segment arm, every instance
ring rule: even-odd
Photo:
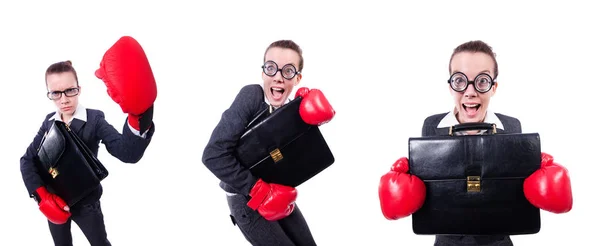
[[[252,175],[250,171],[243,167],[239,162],[234,155],[235,148],[240,137],[243,133],[250,120],[259,109],[263,102],[263,94],[260,86],[253,86],[249,85],[242,88],[231,105],[222,115],[221,119],[218,124],[214,129],[203,153],[202,160],[205,166],[219,179],[245,195],[249,194],[252,187],[258,179]]]
[[[397,220],[411,215],[420,209],[424,203],[426,195],[426,188],[424,183],[420,178],[409,173],[409,159],[406,157],[401,157],[393,164],[389,171],[380,178],[379,191],[380,208],[385,218],[389,220]],[[434,135],[432,132],[432,125],[435,118],[431,116],[424,120],[422,128],[422,137]]]
[[[35,199],[38,203],[39,209],[47,218],[51,222],[55,224],[64,224],[71,215],[69,211],[69,208],[63,199],[47,190],[44,182],[38,173],[38,172],[44,170],[38,170],[35,163],[35,159],[37,155],[37,149],[40,145],[43,138],[48,129],[47,128],[46,123],[51,115],[48,115],[34,138],[33,142],[28,147],[25,154],[20,158],[20,168],[24,182],[30,197]]]
[[[148,132],[150,132],[150,129],[149,129],[142,133],[129,123],[129,117],[126,124],[127,125],[130,132],[137,136],[146,139],[148,135]],[[151,123],[151,127],[153,128],[153,123]],[[124,133],[126,131],[125,128],[123,129]]]
[[[22,177],[30,197],[34,197],[34,193],[36,189],[40,187],[45,185],[41,177],[39,176],[38,171],[39,171],[35,164],[34,159],[37,155],[37,149],[41,142],[47,130],[45,124],[49,117],[46,118],[33,140],[27,148],[25,153],[20,159],[20,168],[22,175]]]
[[[113,156],[125,163],[137,163],[143,156],[147,147],[150,143],[154,130],[154,125],[152,124],[150,129],[140,137],[133,132],[127,120],[126,121],[123,127],[123,134],[121,134],[110,124],[105,119],[104,112],[98,111],[99,113],[94,119],[96,127],[96,135],[104,144],[108,152]]]

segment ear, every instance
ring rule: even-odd
[[[300,82],[300,81],[302,78],[302,74],[297,74],[296,79],[294,83],[294,86],[297,86]]]
[[[494,96],[496,92],[496,90],[498,86],[498,82],[496,82],[492,88],[490,92],[492,93],[491,96]]]

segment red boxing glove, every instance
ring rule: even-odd
[[[105,53],[95,74],[99,79],[103,80],[107,87],[107,91],[110,97],[122,108],[123,112],[128,114],[128,121],[131,126],[137,130],[142,132],[150,128],[153,115],[153,104],[157,96],[157,88],[154,76],[148,60],[143,49],[140,45],[134,38],[127,36],[123,36],[111,47]]]
[[[322,125],[330,121],[335,115],[335,111],[322,92],[318,89],[309,90],[306,86],[298,89],[296,93],[295,98],[299,97],[303,97],[300,107],[300,115],[303,120],[308,124],[317,126]]]
[[[40,210],[47,218],[51,222],[55,224],[65,224],[71,215],[71,214],[67,205],[65,201],[58,196],[47,191],[45,187],[41,186],[34,191],[37,193],[39,203],[38,205]]]
[[[408,158],[402,157],[395,162],[388,173],[382,176],[380,180],[379,191],[380,204],[384,217],[389,220],[395,220],[409,216],[421,208],[425,200],[426,192],[426,188],[424,182],[416,176],[408,174],[409,167],[408,162]]]
[[[296,91],[295,98],[307,96],[305,95],[311,90],[306,87],[302,87],[300,88]]]
[[[286,217],[292,213],[295,207],[294,203],[297,196],[297,192],[295,188],[277,184],[270,184],[265,182],[260,178],[255,184],[251,190],[250,193],[251,198],[247,204],[251,208],[254,210],[258,210],[259,214],[269,221],[274,221],[282,219]]]
[[[542,156],[541,167],[527,178],[524,180],[524,193],[529,202],[536,207],[553,213],[565,213],[571,211],[573,202],[570,178],[567,169],[555,162],[552,156],[542,152]]]

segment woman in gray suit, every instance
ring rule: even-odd
[[[470,41],[456,47],[450,59],[449,69],[450,77],[448,81],[449,89],[455,105],[451,111],[430,116],[425,119],[422,130],[422,137],[448,135],[450,127],[458,124],[483,122],[495,124],[497,133],[521,133],[521,125],[518,119],[488,110],[488,106],[497,89],[498,65],[491,47],[481,41]],[[383,214],[388,220],[394,220],[409,216],[421,208],[424,202],[426,194],[425,184],[418,177],[408,174],[408,158],[404,157],[396,161],[388,173],[382,176],[379,188],[380,203]],[[558,164],[553,162],[553,157],[542,152],[542,160],[541,167],[525,180],[524,187],[525,196],[531,204],[538,208],[555,213],[565,213],[571,210],[572,204],[570,181],[567,170]],[[462,236],[436,235],[434,246],[451,245],[493,245],[497,246],[514,245],[508,235],[488,236]],[[484,134],[489,130],[474,130],[455,133],[455,135],[477,135]]]

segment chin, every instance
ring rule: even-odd
[[[60,113],[64,115],[68,115],[69,116],[74,114],[74,110],[71,110],[67,111],[60,111]]]
[[[288,98],[287,95],[278,100],[272,99],[274,98],[269,98],[269,101],[271,105],[276,106],[278,107],[283,106],[283,105]]]
[[[271,101],[271,105],[276,106],[274,107],[279,107],[283,106],[284,102],[283,104],[283,101]]]
[[[484,121],[485,117],[484,116],[486,115],[477,115],[474,117],[468,117],[464,115],[463,116],[460,121],[463,121],[459,123],[479,123]]]

